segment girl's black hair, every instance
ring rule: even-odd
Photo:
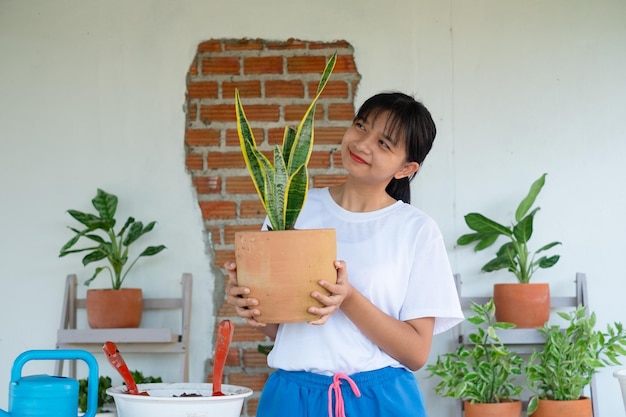
[[[373,120],[383,112],[389,112],[389,117],[384,131],[392,133],[392,137],[403,140],[406,146],[407,162],[417,162],[421,167],[424,160],[431,149],[436,135],[436,127],[430,113],[426,107],[412,97],[398,92],[378,93],[366,100],[361,106],[355,116],[355,120]],[[397,200],[401,200],[410,204],[410,182],[416,174],[409,176],[398,180],[393,178],[387,186],[386,191],[389,195]]]

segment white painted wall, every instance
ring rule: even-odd
[[[205,360],[212,356],[211,301],[214,276],[204,243],[200,214],[183,160],[185,75],[198,43],[211,38],[240,37],[277,39],[348,40],[355,48],[356,63],[362,76],[357,101],[385,88],[413,93],[430,107],[440,127],[437,142],[415,184],[415,202],[438,220],[447,240],[454,269],[464,274],[468,292],[487,294],[496,278],[476,273],[490,254],[475,255],[469,248],[455,249],[454,240],[466,231],[462,216],[471,210],[485,212],[506,222],[534,179],[548,171],[547,184],[538,202],[542,209],[536,220],[536,245],[560,239],[562,260],[551,272],[542,271],[535,279],[549,281],[555,293],[571,293],[575,271],[587,272],[592,306],[602,323],[626,320],[622,299],[626,289],[622,255],[625,249],[626,111],[626,3],[622,1],[525,1],[353,0],[283,1],[156,1],[0,0],[0,256],[2,289],[0,299],[0,408],[7,408],[9,374],[14,358],[25,349],[54,348],[65,274],[72,272],[87,275],[76,259],[56,257],[60,247],[68,238],[69,208],[88,210],[97,186],[121,196],[120,214],[159,222],[146,243],[165,243],[169,250],[137,268],[133,283],[155,297],[175,291],[182,271],[195,274],[191,380],[200,381],[205,374]],[[612,367],[599,374],[600,413],[606,417],[625,413]],[[451,417],[452,402],[432,394],[433,380],[425,380],[423,371],[419,374],[432,417]],[[135,358],[131,364],[153,375],[175,378],[174,363]],[[437,338],[431,357],[448,348],[450,333]],[[33,372],[52,373],[52,365],[34,364]]]

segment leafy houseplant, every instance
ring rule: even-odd
[[[97,402],[98,408],[97,412],[104,412],[107,405],[114,403],[114,398],[106,394],[106,390],[112,386],[112,382],[110,377],[101,376],[99,377],[98,392],[98,400]],[[88,388],[88,379],[79,379],[78,408],[83,413],[87,411],[87,400],[88,396],[87,392]]]
[[[523,359],[516,353],[510,350],[502,343],[497,334],[497,330],[514,328],[514,324],[495,321],[495,307],[492,299],[484,305],[472,303],[471,308],[475,315],[467,319],[471,324],[478,326],[474,332],[468,335],[469,343],[462,344],[455,352],[440,355],[434,364],[429,365],[425,368],[433,376],[438,376],[441,380],[435,388],[436,393],[442,396],[465,400],[466,410],[474,404],[496,404],[506,402],[515,402],[517,417],[521,411],[521,402],[517,398],[523,390],[522,386],[515,383],[515,377],[522,374]]]
[[[518,283],[527,285],[522,286],[511,284],[494,284],[494,298],[498,320],[515,323],[517,327],[528,328],[542,326],[550,317],[550,296],[548,284],[529,284],[534,272],[541,268],[546,269],[554,266],[559,261],[560,255],[540,256],[541,253],[561,244],[557,241],[549,243],[532,252],[528,246],[533,233],[534,218],[540,207],[532,208],[538,195],[544,186],[546,174],[545,173],[532,184],[528,193],[519,204],[515,212],[515,219],[511,226],[505,226],[479,213],[469,213],[464,218],[467,226],[475,232],[463,235],[456,240],[458,245],[475,244],[474,251],[480,251],[490,247],[502,236],[507,240],[496,252],[496,256],[482,267],[483,273],[506,269],[514,274]]]
[[[495,257],[482,267],[482,272],[491,272],[506,268],[515,275],[519,283],[528,283],[536,270],[540,268],[549,268],[555,265],[559,259],[559,255],[543,256],[536,260],[536,255],[562,243],[555,241],[543,246],[534,252],[529,251],[528,244],[533,232],[533,225],[534,217],[540,207],[535,208],[529,212],[545,183],[546,174],[543,175],[533,183],[528,193],[518,206],[515,213],[515,222],[510,226],[505,226],[479,213],[470,213],[465,216],[466,225],[475,232],[458,237],[457,244],[464,245],[476,243],[475,251],[480,251],[492,246],[501,235],[509,240],[498,249]]]
[[[106,393],[107,389],[112,387],[112,382],[110,377],[106,376],[99,376],[98,395],[98,408],[97,412],[105,412],[111,409],[110,404],[114,404],[114,399]],[[87,408],[87,399],[88,379],[78,379],[79,385],[78,405],[81,412],[86,412]],[[137,384],[146,383],[158,383],[163,381],[161,377],[144,376],[142,372],[135,370],[131,372],[133,379]]]
[[[86,281],[84,285],[88,285],[105,269],[109,272],[113,289],[120,289],[128,273],[140,257],[154,256],[166,248],[162,245],[146,247],[132,262],[125,271],[124,268],[129,258],[129,247],[142,236],[152,230],[157,222],[153,221],[144,226],[142,222],[136,221],[133,217],[129,217],[121,229],[117,233],[115,229],[116,221],[115,216],[119,199],[113,195],[99,188],[92,203],[98,214],[85,213],[77,210],[68,210],[69,214],[85,227],[81,230],[69,227],[75,234],[60,250],[60,258],[69,254],[89,251],[82,259],[83,266],[106,259],[110,265],[96,268],[93,276]],[[77,242],[83,237],[96,243],[95,245],[78,249],[72,249]],[[102,234],[95,234],[98,230]]]
[[[142,290],[138,288],[121,288],[128,273],[140,258],[156,255],[166,248],[162,245],[146,247],[127,267],[130,248],[140,237],[153,230],[156,223],[153,221],[144,226],[142,222],[129,217],[119,231],[114,230],[117,223],[115,218],[119,198],[99,188],[92,203],[98,214],[86,213],[76,210],[68,210],[69,214],[84,227],[80,229],[69,227],[75,234],[60,250],[60,257],[75,253],[87,252],[82,261],[84,266],[100,261],[108,260],[108,265],[97,267],[93,275],[84,284],[89,285],[102,271],[108,270],[111,280],[111,289],[93,290],[87,291],[87,317],[91,328],[127,328],[138,327],[141,321],[143,306]],[[82,240],[92,241],[92,245],[76,249],[75,245]]]
[[[243,156],[249,173],[266,212],[269,222],[268,231],[250,232],[238,232],[234,235],[238,283],[251,289],[249,296],[259,299],[261,315],[257,317],[258,321],[269,323],[308,321],[317,318],[306,310],[309,304],[320,304],[309,295],[313,291],[325,291],[317,283],[321,278],[335,283],[336,273],[333,263],[336,258],[336,239],[334,229],[294,230],[296,221],[303,207],[309,189],[309,177],[307,167],[313,148],[315,111],[317,102],[334,68],[337,58],[334,54],[328,61],[321,76],[316,94],[296,129],[285,127],[282,146],[275,145],[273,163],[259,149],[244,111],[238,90],[235,90],[235,107],[238,133]]]
[[[542,400],[569,401],[580,400],[584,387],[590,383],[593,375],[598,369],[607,365],[620,365],[619,356],[626,355],[626,332],[621,323],[608,324],[605,332],[595,329],[596,321],[595,313],[588,314],[587,308],[582,306],[569,313],[561,312],[557,313],[569,324],[563,329],[557,325],[545,325],[539,329],[546,341],[543,349],[532,353],[526,367],[526,376],[529,387],[536,395],[529,400],[528,414],[542,415]]]

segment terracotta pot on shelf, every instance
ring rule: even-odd
[[[537,409],[532,415],[532,417],[593,417],[591,399],[587,397],[581,397],[579,400],[562,401],[543,399],[539,399],[539,404]]]
[[[497,403],[475,403],[473,404],[469,401],[464,401],[464,417],[520,417],[522,412],[522,401],[509,401]]]
[[[306,310],[311,306],[319,306],[318,302],[309,295],[314,291],[326,292],[318,283],[321,280],[336,282],[336,271],[334,264],[336,257],[336,235],[334,229],[314,229],[306,230],[236,232],[235,237],[235,249],[238,281],[239,285],[249,287],[251,291],[249,296],[259,299],[259,309],[262,313],[256,320],[266,323],[277,323],[300,322],[315,320],[319,317],[311,314]]]
[[[541,327],[550,319],[550,293],[549,284],[545,283],[514,283],[510,284],[494,284],[494,302],[496,309],[495,315],[497,321],[515,323],[517,328],[534,328]]]
[[[142,318],[143,306],[143,297],[142,290],[138,288],[123,288],[118,290],[110,289],[92,289],[87,291],[86,300],[87,317],[90,328],[134,328],[139,327]]]

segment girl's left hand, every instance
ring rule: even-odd
[[[315,291],[310,295],[321,303],[324,307],[309,307],[307,312],[321,316],[317,320],[309,322],[309,324],[320,325],[326,323],[330,317],[335,311],[339,310],[341,305],[349,295],[353,289],[349,282],[346,269],[346,265],[344,261],[335,261],[335,267],[337,270],[337,280],[336,284],[331,283],[323,280],[318,283],[331,294],[328,295]]]

